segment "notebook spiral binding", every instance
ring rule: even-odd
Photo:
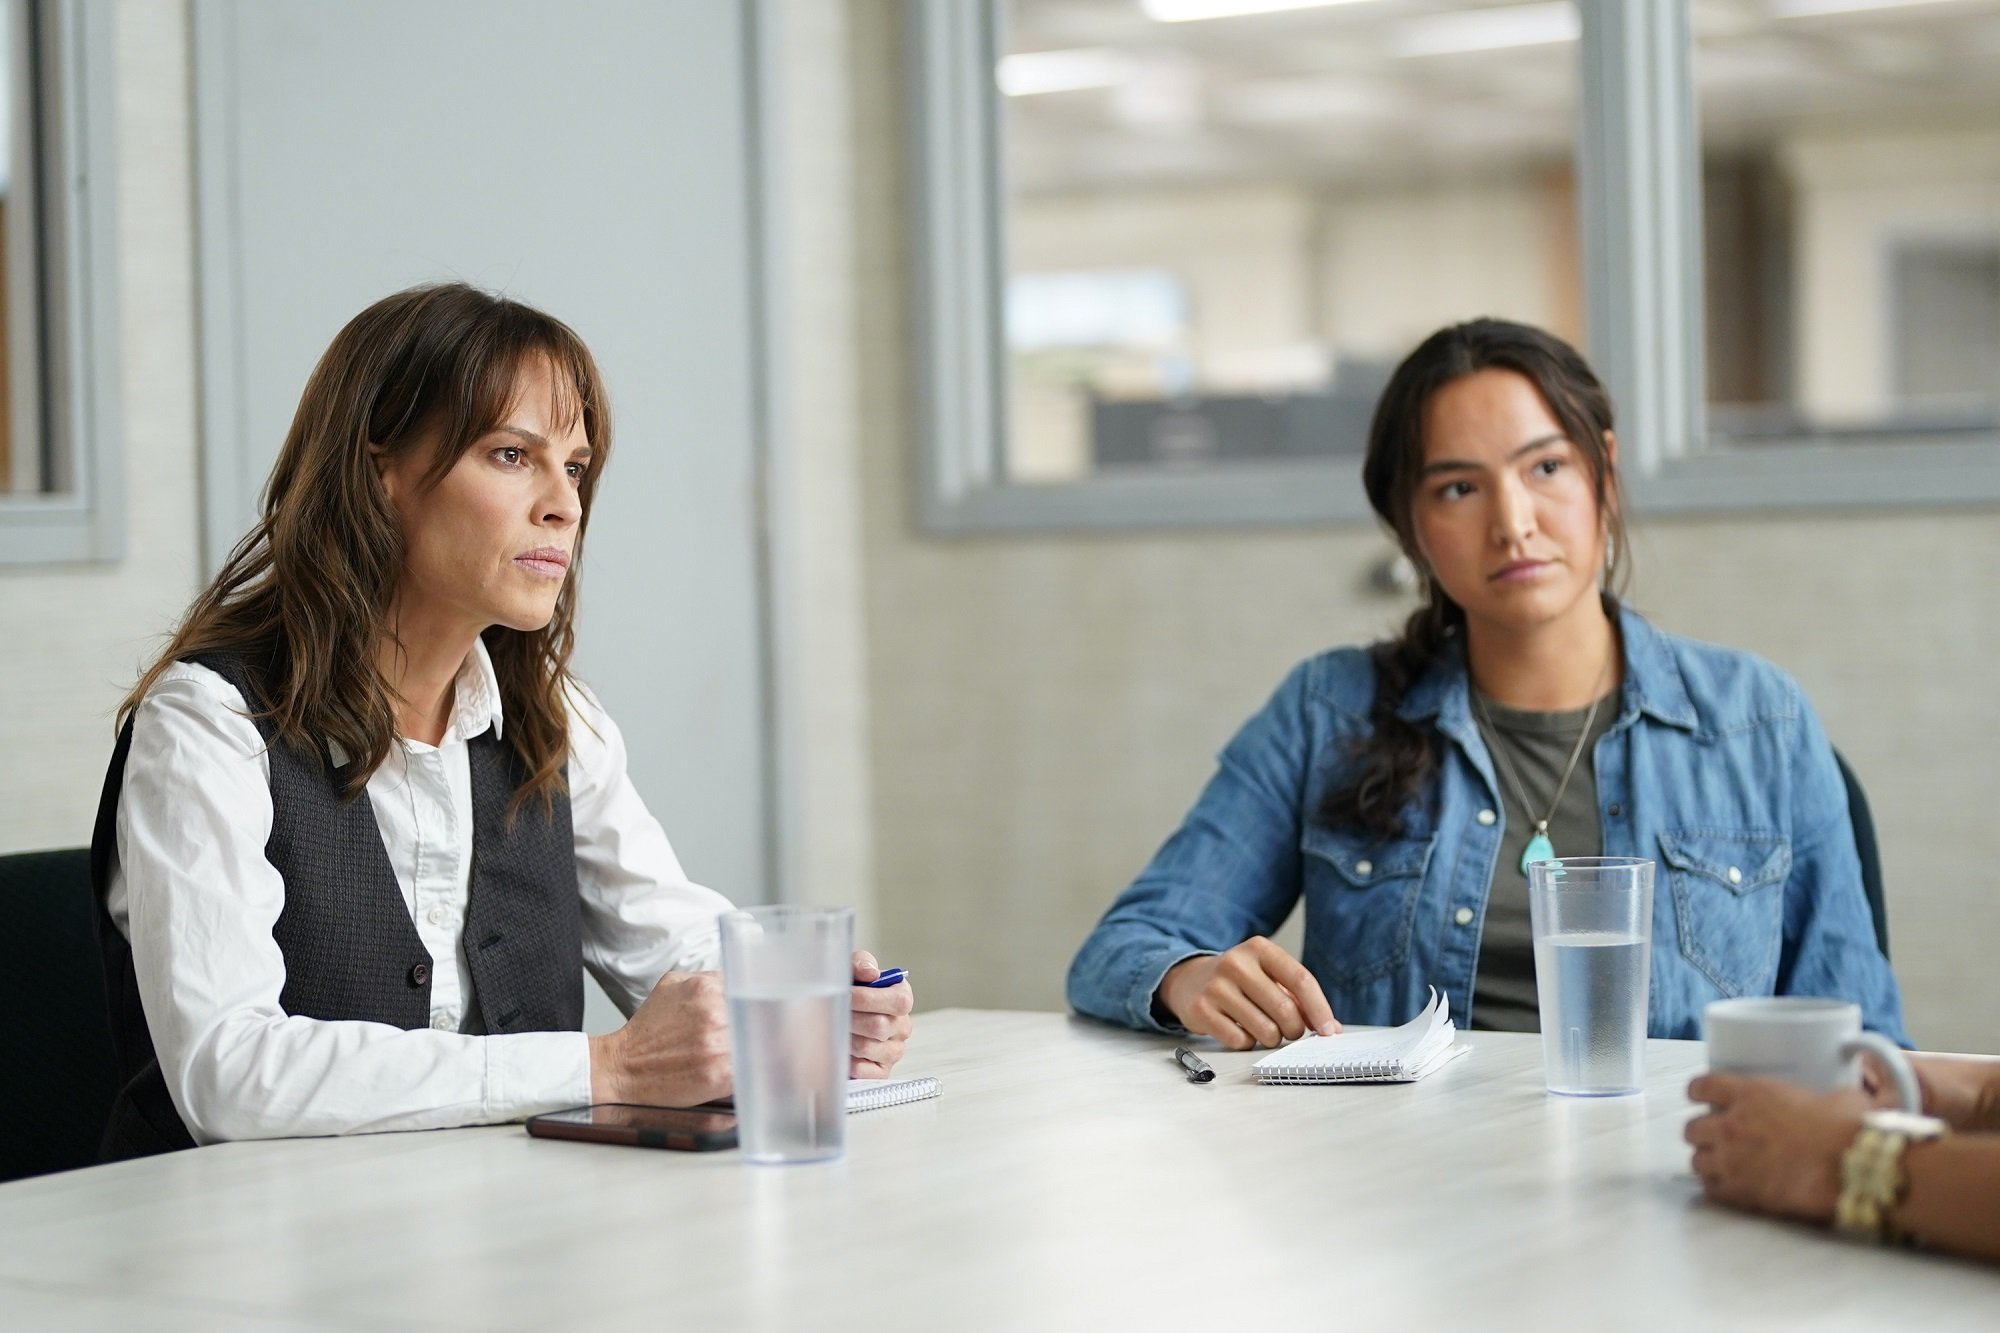
[[[1432,986],[1428,1002],[1417,1016],[1390,1032],[1369,1034],[1358,1041],[1349,1038],[1308,1036],[1258,1060],[1252,1068],[1256,1081],[1266,1084],[1317,1084],[1348,1082],[1413,1082],[1448,1059],[1454,1047],[1447,997]]]
[[[1378,1061],[1374,1062],[1325,1064],[1298,1067],[1281,1072],[1260,1072],[1258,1081],[1271,1084],[1307,1084],[1338,1080],[1359,1080],[1392,1078],[1402,1074],[1404,1067],[1400,1061]]]
[[[850,1092],[848,1106],[849,1111],[880,1109],[938,1096],[942,1090],[939,1080],[934,1077],[921,1077],[902,1080],[891,1080]]]

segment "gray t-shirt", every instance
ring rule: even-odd
[[[1538,822],[1548,809],[1590,709],[1556,712],[1512,710],[1480,695],[1473,715],[1490,753],[1504,803],[1504,830],[1485,913],[1471,1009],[1473,1029],[1539,1032],[1539,1014],[1526,875],[1519,862]],[[1596,743],[1617,717],[1615,691],[1600,701],[1575,769],[1549,822],[1548,837],[1560,858],[1602,855],[1602,829],[1597,807],[1593,754]],[[1524,811],[1518,779],[1535,808]]]

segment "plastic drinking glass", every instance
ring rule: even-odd
[[[1647,1027],[1654,861],[1640,858],[1597,857],[1544,860],[1529,864],[1531,922],[1547,1087],[1555,1093],[1588,1096],[1627,1094],[1642,1089]]]
[[[741,1152],[750,1161],[762,1163],[808,1162],[839,1157],[844,1150],[852,975],[853,909],[780,905],[751,907],[720,917],[724,988],[728,1006],[735,1103]]]

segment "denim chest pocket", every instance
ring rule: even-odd
[[[1782,939],[1783,886],[1792,862],[1789,840],[1778,834],[1702,829],[1661,834],[1660,846],[1669,881],[1682,955],[1727,996],[1769,994],[1774,986]]]
[[[1436,838],[1383,839],[1360,837],[1309,824],[1301,839],[1303,883],[1307,906],[1308,954],[1328,961],[1333,985],[1347,987],[1386,975],[1407,959],[1424,873]]]

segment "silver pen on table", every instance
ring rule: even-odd
[[[1184,1070],[1190,1082],[1203,1083],[1212,1081],[1215,1076],[1213,1069],[1190,1049],[1180,1046],[1175,1049],[1175,1059]]]

